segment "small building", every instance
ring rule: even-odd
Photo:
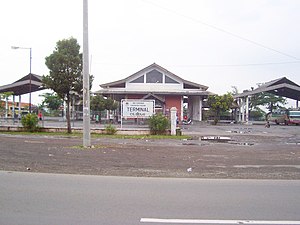
[[[185,80],[155,63],[154,63],[121,80],[116,81],[100,85],[101,89],[94,94],[100,94],[104,96],[109,97],[119,102],[123,99],[148,99],[155,100],[155,112],[161,112],[166,115],[169,115],[171,107],[177,107],[177,115],[180,122],[183,119],[184,105],[186,105],[187,116],[195,121],[202,121],[202,117],[203,103],[211,93],[207,91],[208,87],[200,84]]]

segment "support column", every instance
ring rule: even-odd
[[[246,96],[246,108],[245,106],[246,110],[246,122],[248,125],[249,121],[249,96]]]
[[[245,101],[243,98],[242,103],[242,122],[245,122]]]
[[[182,122],[183,119],[183,108],[184,100],[182,95],[181,100],[181,113],[180,116]],[[180,121],[179,120],[179,122],[180,122]]]
[[[192,115],[193,115],[192,119],[196,121],[201,121],[202,119],[201,110],[202,112],[202,98],[201,100],[200,96],[193,96],[192,99],[193,108],[193,112]]]
[[[242,122],[242,113],[243,109],[242,104],[243,106],[243,100],[241,98],[238,100],[239,110],[239,117],[238,121],[241,122]]]
[[[22,115],[21,108],[21,95],[19,95],[19,110],[18,119],[21,119]]]
[[[200,97],[199,106],[199,121],[202,121],[203,119],[202,113],[203,107],[203,101],[202,97]]]
[[[5,117],[7,120],[8,116],[8,97],[6,97],[5,100]]]
[[[12,113],[13,123],[15,123],[15,95],[13,95],[13,100],[12,109]]]

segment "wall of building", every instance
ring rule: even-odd
[[[172,107],[176,107],[177,109],[177,115],[180,122],[182,119],[182,96],[171,95],[169,96],[165,96],[166,107],[166,111],[169,112]]]

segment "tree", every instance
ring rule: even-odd
[[[104,97],[101,95],[94,95],[96,96],[91,96],[91,99],[90,104],[91,110],[95,111],[99,114],[97,114],[99,117],[100,118],[99,121],[101,121],[101,111],[102,111],[106,109],[106,105]]]
[[[13,92],[4,92],[0,94],[0,108],[1,110],[5,109],[5,117],[7,117],[8,111],[8,103],[7,105],[8,101],[8,99],[12,94],[13,96]],[[1,101],[2,97],[4,101],[5,99],[5,108],[2,104],[2,99]]]
[[[56,45],[55,49],[52,54],[46,57],[46,62],[45,63],[49,70],[49,75],[43,76],[43,84],[45,88],[51,89],[56,92],[59,98],[63,99],[66,103],[66,111],[67,125],[68,133],[71,133],[70,112],[71,93],[75,92],[82,95],[83,80],[82,69],[82,54],[78,51],[80,51],[80,47],[76,39],[71,37],[71,38],[58,41]],[[93,77],[94,76],[90,76],[90,87],[92,83]]]
[[[225,112],[230,109],[231,106],[233,102],[233,98],[231,94],[229,93],[221,96],[217,95],[210,95],[208,98],[208,104],[210,108],[210,111],[213,113],[214,117],[214,124],[217,124],[220,118],[221,113]]]
[[[105,105],[107,106],[105,106],[107,110],[115,110],[117,109],[119,105],[117,101],[116,101],[111,98],[107,98],[106,101]]]
[[[53,110],[58,110],[63,103],[63,100],[55,93],[46,93],[42,95],[39,95],[45,98],[44,99],[42,102],[42,104],[48,108],[48,109]]]
[[[105,98],[101,95],[94,95],[96,96],[91,96],[91,100],[90,104],[91,110],[95,111],[100,112],[104,110],[116,110],[118,107],[118,102],[110,98]],[[99,117],[101,122],[101,113],[98,113]]]
[[[265,106],[269,111],[269,113],[271,113],[275,110],[281,108],[286,104],[287,104],[287,100],[284,98],[280,96],[277,96],[271,93],[266,92],[262,92],[262,93],[255,94],[255,95],[251,97],[250,108],[252,109],[256,109],[260,107],[258,106]]]

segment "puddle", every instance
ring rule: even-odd
[[[255,143],[245,142],[238,142],[234,140],[231,139],[231,137],[221,136],[203,136],[199,139],[202,141],[205,141],[219,143],[226,143],[235,145],[246,146],[253,146],[254,144]]]
[[[253,146],[254,144],[255,143],[243,142],[237,142],[231,141],[233,142],[229,142],[227,143],[237,145],[246,146]]]
[[[233,133],[237,133],[242,134],[250,133],[254,130],[251,128],[236,128],[238,129],[234,129],[227,132]]]
[[[275,168],[279,168],[283,167],[294,168],[300,169],[300,165],[235,165],[232,167],[237,168],[264,168],[268,167]]]
[[[206,141],[221,142],[227,142],[231,141],[231,138],[230,137],[222,136],[203,136],[199,139],[202,141]]]
[[[182,145],[200,145],[197,143],[187,142],[183,142],[185,143],[182,143]]]
[[[287,142],[284,144],[291,145],[300,145],[300,142]]]

